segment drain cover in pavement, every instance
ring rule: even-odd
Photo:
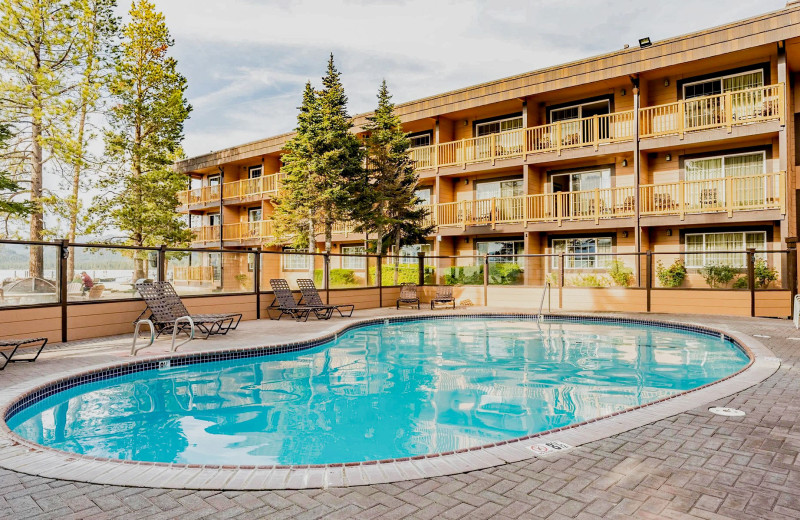
[[[725,407],[713,407],[708,410],[714,414],[722,416],[734,417],[738,417],[745,416],[745,412],[737,409]]]

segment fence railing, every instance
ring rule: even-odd
[[[180,206],[203,205],[220,201],[220,193],[224,201],[252,199],[259,199],[275,195],[280,187],[280,182],[286,174],[276,173],[255,178],[223,183],[221,190],[219,185],[213,186],[206,186],[178,192],[178,201]]]

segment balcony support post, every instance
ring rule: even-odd
[[[678,101],[678,108],[676,116],[677,118],[677,126],[679,138],[682,140],[684,139],[685,127],[685,101],[682,99]]]
[[[728,133],[732,133],[733,120],[732,97],[731,93],[727,92],[724,97],[724,112],[725,124]]]
[[[556,145],[557,155],[561,157],[561,153],[562,131],[562,126],[561,122],[557,122],[556,125]]]
[[[497,218],[496,209],[496,198],[492,196],[491,202],[490,213],[491,225],[493,230],[496,229],[496,222]]]
[[[685,216],[686,186],[685,181],[681,180],[679,183],[678,195],[679,197],[678,205],[679,203],[679,213],[681,221],[685,220]]]
[[[786,262],[787,282],[788,288],[791,292],[791,298],[790,302],[794,302],[794,298],[798,293],[798,279],[797,274],[798,270],[797,255],[797,237],[787,237],[785,241],[787,248]]]
[[[594,197],[594,216],[595,224],[599,224],[600,216],[600,200],[599,189],[595,188],[593,193]]]
[[[496,138],[497,134],[491,134],[490,137],[490,148],[491,160],[492,166],[494,166],[496,162]]]
[[[724,178],[725,186],[725,199],[726,197],[725,205],[728,216],[730,219],[733,215],[733,206],[734,208],[733,199],[733,188],[732,186],[733,182],[733,178],[729,177]]]
[[[599,147],[599,122],[598,115],[594,114],[592,118],[592,128],[593,138],[594,150],[597,151]]]

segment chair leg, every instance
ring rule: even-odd
[[[0,356],[1,356],[5,359],[5,363],[0,368],[0,370],[2,370],[11,362],[11,358],[15,355],[14,354],[19,347],[19,345],[15,345],[13,349],[9,355],[7,357],[4,352],[0,352]]]

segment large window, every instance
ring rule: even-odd
[[[408,138],[410,142],[410,147],[413,148],[428,146],[432,144],[432,138],[431,133],[425,133],[421,134],[411,135]]]
[[[367,264],[366,258],[353,256],[355,257],[343,256],[341,264],[343,269],[364,270]],[[365,250],[364,246],[341,246],[341,253],[347,255],[365,255]]]
[[[476,123],[475,127],[476,135],[477,137],[494,134],[507,131],[519,129],[523,127],[523,121],[521,115],[488,122],[480,123]]]
[[[601,169],[599,170],[594,170],[555,174],[551,176],[553,192],[572,191],[586,191],[598,188],[611,188],[611,174],[610,169]]]
[[[519,196],[524,194],[523,187],[523,179],[518,178],[514,179],[509,179],[485,181],[475,181],[476,199],[487,199],[497,197],[506,197]]]
[[[550,123],[556,122],[589,117],[596,115],[610,114],[610,102],[607,98],[602,100],[580,103],[570,106],[555,108],[550,108]]]
[[[503,256],[506,255],[520,255],[524,254],[524,240],[501,240],[496,241],[476,241],[477,253],[480,255],[489,255],[489,261],[496,263],[518,263],[522,266],[522,259],[515,256]]]
[[[312,256],[307,254],[282,254],[283,266],[283,270],[303,270],[308,271],[311,266]],[[284,252],[290,253],[296,250],[292,248],[284,248]]]
[[[683,93],[684,99],[690,99],[695,97],[716,95],[721,93],[760,87],[764,85],[764,75],[763,70],[753,70],[747,72],[732,74],[683,84]]]
[[[220,183],[220,175],[213,175],[208,177],[208,185],[211,186],[218,186]]]
[[[429,187],[422,187],[415,190],[415,195],[419,200],[418,205],[425,206],[429,206],[432,202],[432,189]]]
[[[258,207],[256,208],[252,208],[248,209],[248,222],[257,222],[262,220],[262,208]]]
[[[427,243],[423,244],[417,244],[401,246],[399,253],[400,259],[400,264],[412,264],[416,265],[418,262],[418,254],[422,252],[429,254],[432,252],[432,245]],[[397,255],[397,249],[392,245],[392,254]]]
[[[248,178],[251,179],[260,178],[262,175],[263,171],[263,167],[261,166],[253,166],[248,169]]]
[[[738,177],[758,175],[765,173],[766,161],[765,151],[752,153],[723,155],[698,159],[687,159],[685,162],[686,180],[690,181],[714,179],[729,177]]]
[[[564,263],[566,269],[589,269],[600,268],[610,261],[611,257],[598,255],[598,253],[612,253],[612,241],[611,237],[592,237],[588,238],[551,239],[552,250],[554,254],[577,255],[581,256],[565,256]],[[552,269],[558,269],[558,257],[552,257]]]
[[[214,226],[219,226],[220,224],[220,214],[218,213],[211,213],[213,214],[208,214],[208,225],[213,227]]]
[[[685,177],[687,181],[696,181],[686,184],[687,202],[690,207],[719,206],[724,206],[726,202],[726,194],[725,177],[731,184],[730,191],[733,196],[733,204],[738,207],[745,206],[749,207],[761,205],[765,202],[766,188],[766,179],[741,179],[745,177],[750,177],[764,174],[766,169],[766,155],[764,151],[752,153],[736,154],[685,160]]]
[[[762,251],[766,250],[766,231],[751,231],[749,232],[731,232],[686,234],[685,239],[686,251],[703,254],[687,254],[685,263],[687,267],[700,268],[710,265],[728,265],[738,268],[746,268],[746,254],[740,253],[716,252],[720,251],[743,251],[751,248]],[[756,253],[756,257],[766,260],[766,253]]]

